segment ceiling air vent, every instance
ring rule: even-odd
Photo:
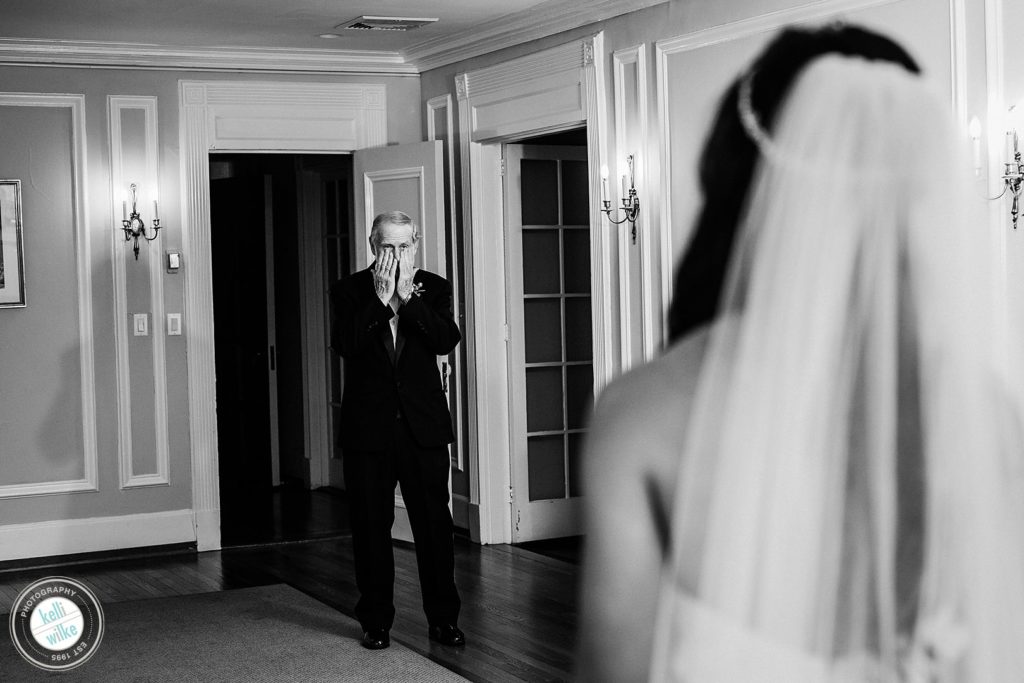
[[[438,18],[415,18],[372,16],[364,15],[336,26],[335,29],[372,30],[407,31],[437,22]]]

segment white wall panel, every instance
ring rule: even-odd
[[[77,341],[61,357],[31,369],[30,385],[54,377],[58,380],[24,396],[45,397],[56,391],[57,402],[48,410],[40,410],[40,428],[23,440],[10,436],[0,443],[0,448],[11,449],[14,443],[25,444],[25,449],[5,454],[7,458],[34,464],[34,472],[46,478],[0,485],[0,499],[98,490],[97,440],[91,236],[87,207],[85,97],[81,95],[26,93],[0,93],[0,107],[69,111],[71,148],[50,160],[45,149],[33,147],[32,162],[60,164],[69,178],[70,188],[37,188],[53,198],[67,192],[70,197],[70,225],[50,225],[50,214],[23,210],[24,231],[53,231],[50,240],[63,240],[61,247],[70,243],[73,289],[65,293],[71,302],[68,325],[72,326],[71,338]],[[26,324],[27,316],[45,315],[47,302],[43,297],[32,298],[31,278],[47,277],[44,271],[49,255],[30,249],[25,258],[27,304],[25,308],[0,310],[0,315],[11,325]],[[64,424],[81,431],[81,439],[71,451],[55,452],[47,446],[47,432],[60,430]],[[82,476],[66,479],[45,477],[44,470],[63,471],[70,462]],[[9,413],[5,419],[0,416],[0,431],[33,429],[28,423],[11,424]],[[78,401],[68,402],[60,400],[64,392],[76,392]],[[50,324],[64,325],[54,306]],[[23,180],[23,198],[33,180],[30,173]],[[7,394],[8,400],[18,400],[16,392]],[[77,381],[71,386],[65,381],[74,376]],[[64,406],[74,406],[69,414],[63,410]],[[59,448],[70,448],[62,442]],[[37,243],[43,247],[48,240]],[[54,214],[60,216],[55,205]]]

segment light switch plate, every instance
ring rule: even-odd
[[[148,336],[148,314],[142,313],[144,314],[133,314],[133,330],[134,336]]]
[[[182,334],[181,323],[181,313],[169,313],[167,316],[167,332],[168,336],[179,336]]]
[[[181,253],[178,251],[166,251],[166,269],[168,273],[176,273],[180,270],[182,263]]]

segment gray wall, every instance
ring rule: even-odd
[[[164,229],[155,243],[141,247],[157,257],[181,244],[178,96],[178,79],[203,80],[380,83],[387,85],[389,143],[420,141],[420,83],[417,77],[247,74],[147,70],[38,67],[0,67],[0,93],[72,93],[85,95],[86,150],[84,196],[91,241],[93,331],[99,491],[0,499],[0,524],[12,524],[133,514],[191,508],[191,485],[185,336],[166,338],[170,486],[120,491],[119,482],[112,233],[120,222],[120,208],[110,214],[110,152],[107,95],[142,95],[158,97],[160,211]],[[28,308],[0,310],[0,485],[81,478],[83,447],[74,228],[71,212],[71,129],[68,109],[0,107],[0,178],[21,178],[23,191]],[[132,413],[136,469],[145,472],[154,466],[152,397],[153,361],[138,338],[129,337],[131,384],[141,403]],[[137,264],[129,258],[126,264],[129,310],[148,310],[149,277],[144,254]],[[164,302],[167,313],[183,312],[183,275],[164,274]],[[163,321],[151,321],[152,333],[163,333]]]

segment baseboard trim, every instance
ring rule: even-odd
[[[468,510],[469,534],[471,540],[475,543],[481,543],[480,507],[478,504],[468,503]]]
[[[0,562],[0,574],[48,568],[65,568],[83,565],[92,565],[127,562],[157,558],[195,556],[197,551],[195,541],[135,548],[120,549],[43,557],[37,557]]]
[[[468,531],[470,527],[470,514],[469,510],[470,506],[469,498],[463,495],[457,494],[453,494],[452,499],[452,510],[454,526],[458,529],[462,529]]]
[[[25,559],[182,543],[196,542],[195,524],[192,510],[169,511],[120,516],[51,521],[0,526],[0,562]]]

